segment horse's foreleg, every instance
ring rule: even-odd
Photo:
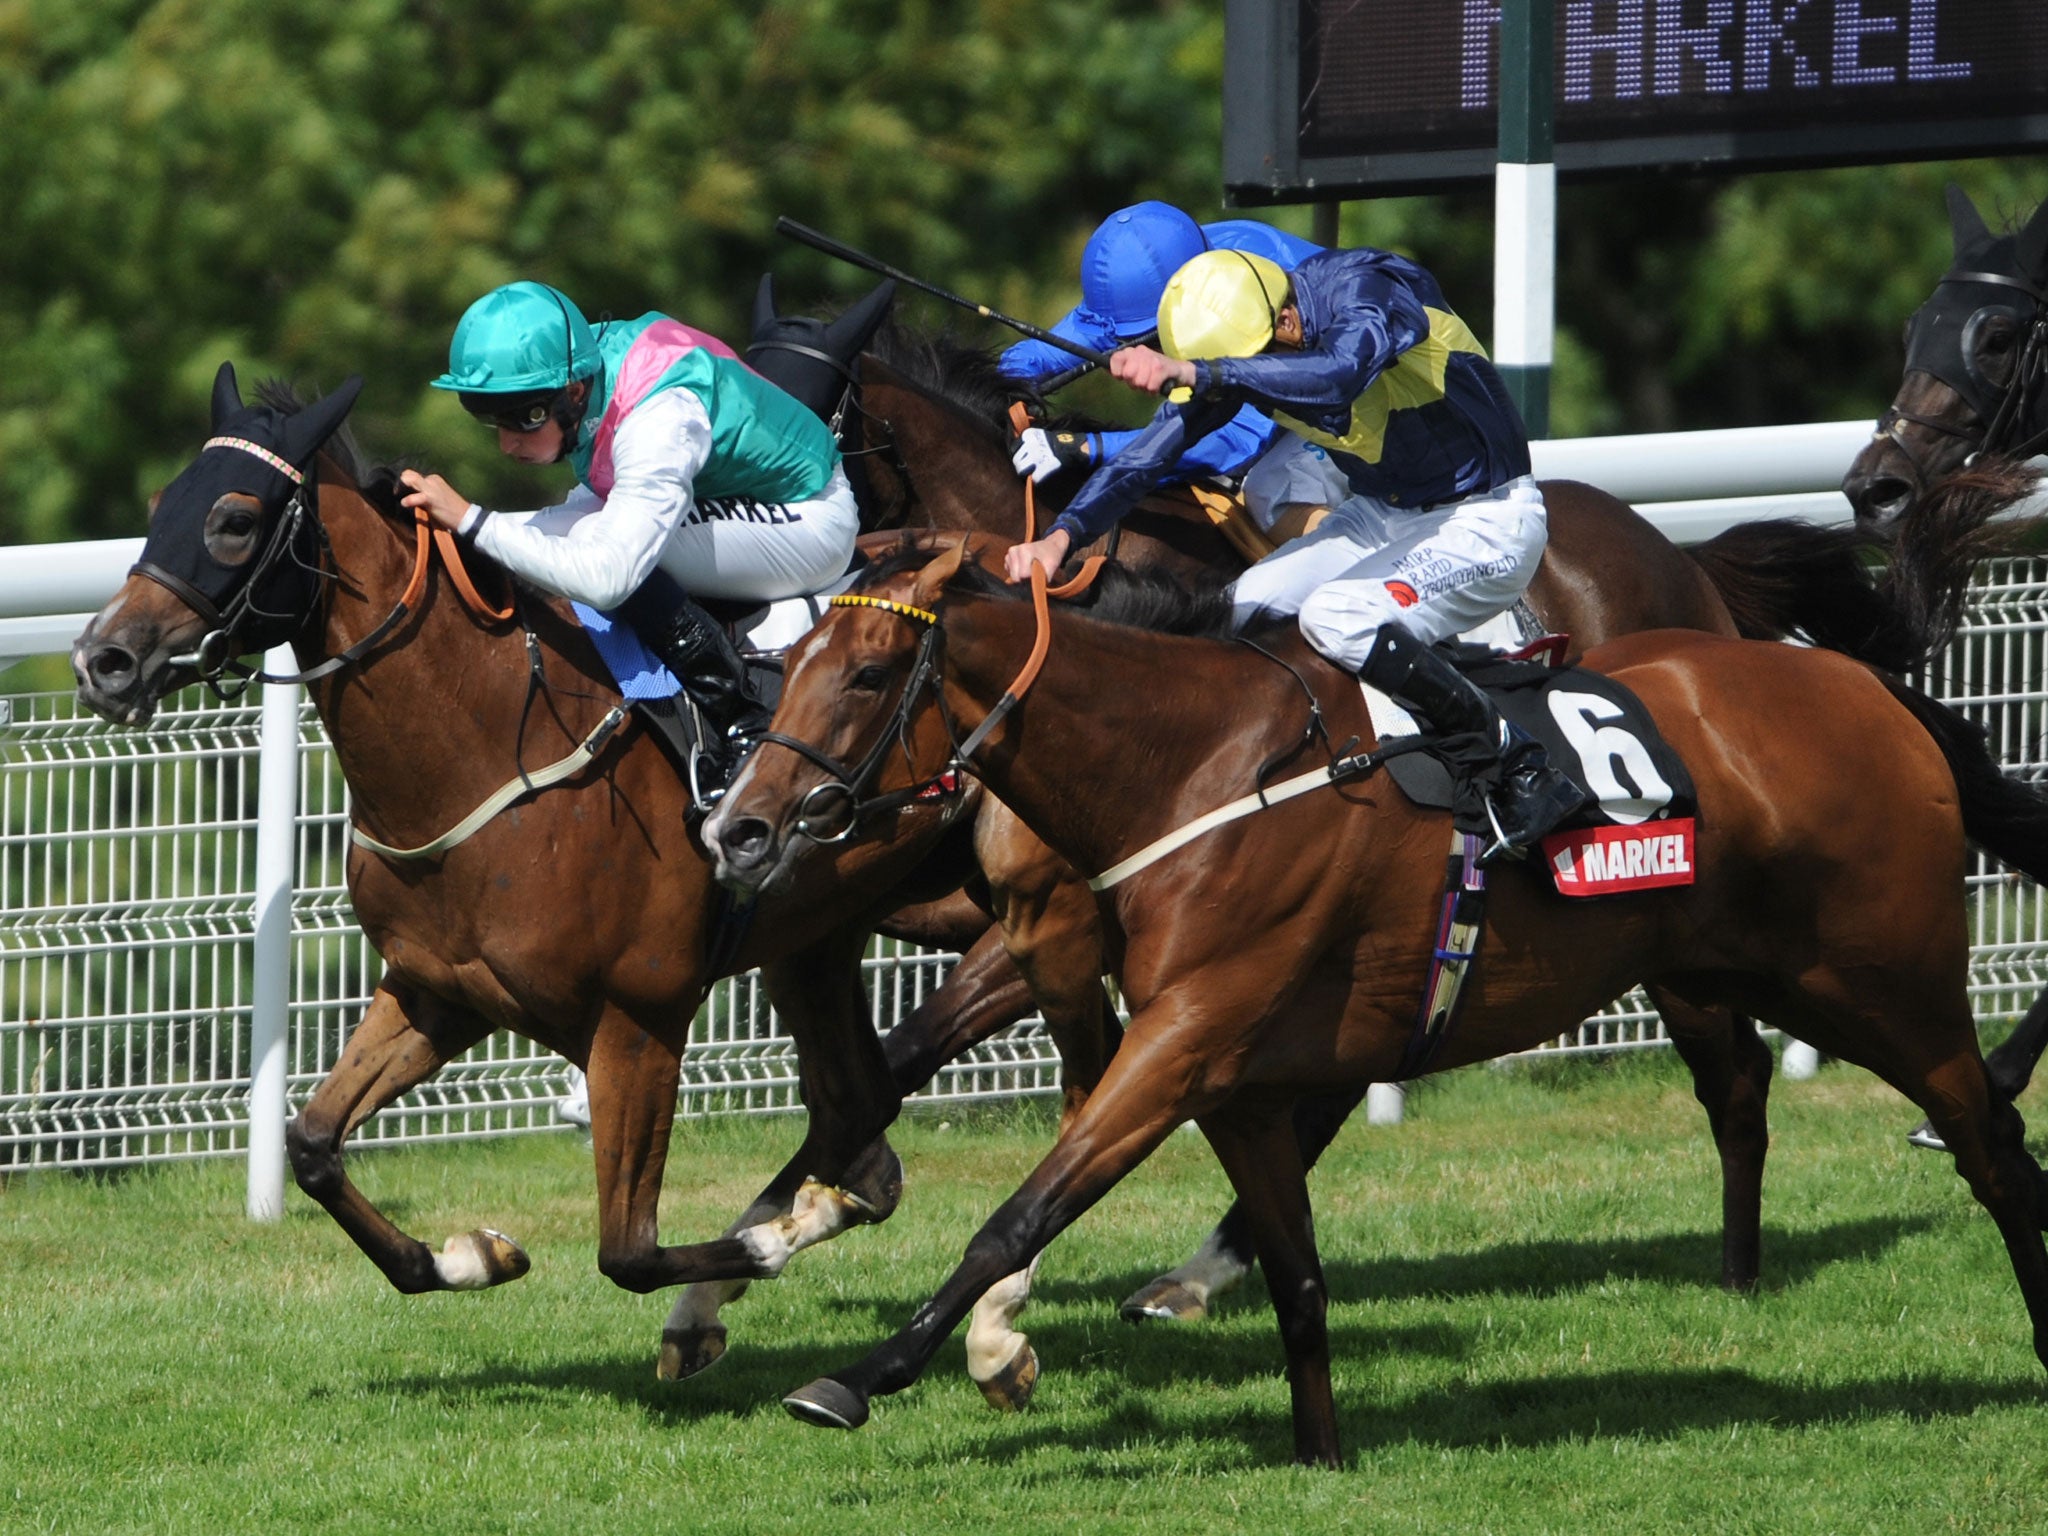
[[[364,1121],[490,1033],[491,1024],[477,1016],[393,983],[387,976],[336,1063],[287,1130],[287,1148],[298,1187],[319,1202],[396,1288],[406,1293],[486,1287],[524,1275],[530,1264],[524,1252],[505,1235],[483,1228],[450,1238],[439,1255],[395,1226],[351,1183],[341,1153],[347,1137]]]
[[[1158,1146],[1195,1105],[1192,1074],[1202,1067],[1181,1044],[1163,1047],[1128,1037],[1096,1091],[1068,1126],[1049,1155],[977,1233],[949,1280],[903,1329],[854,1366],[803,1387],[783,1400],[792,1413],[810,1423],[849,1429],[867,1421],[871,1396],[899,1391],[918,1379],[943,1341],[989,1288],[1021,1270],[1056,1236]]]
[[[1317,1251],[1295,1119],[1278,1105],[1231,1105],[1202,1119],[1201,1126],[1229,1176],[1246,1216],[1266,1278],[1286,1354],[1297,1461],[1305,1465],[1340,1466],[1327,1329],[1327,1290]]]
[[[1721,1165],[1723,1178],[1723,1250],[1721,1284],[1726,1290],[1754,1290],[1759,1278],[1762,1183],[1768,1140],[1766,1108],[1774,1059],[1749,1019],[1724,1009],[1695,1007],[1660,987],[1648,989],[1679,1054],[1692,1073],[1696,1097],[1708,1114]]]
[[[901,1164],[883,1134],[902,1102],[871,1021],[859,973],[866,935],[848,932],[763,967],[763,980],[776,1007],[797,1039],[802,1099],[811,1113],[799,1151],[716,1242],[695,1250],[721,1278],[693,1277],[664,1324],[658,1374],[663,1379],[684,1379],[715,1363],[726,1352],[728,1331],[718,1317],[723,1306],[745,1294],[746,1278],[772,1278],[797,1253],[861,1224],[886,1220],[901,1199]],[[745,1269],[734,1271],[738,1253],[747,1256]]]
[[[1099,910],[1093,893],[1065,862],[1015,822],[1002,833],[1004,856],[990,870],[992,899],[1000,918],[1002,947],[1039,1006],[1062,1061],[1062,1128],[1072,1122],[1100,1081],[1122,1033],[1102,978],[1106,963]],[[1015,1323],[1029,1301],[1039,1261],[1035,1256],[1029,1266],[998,1281],[976,1302],[968,1332],[968,1372],[988,1402],[1001,1410],[1025,1407],[1038,1381],[1038,1358]],[[982,813],[985,822],[1008,817],[1002,807],[992,805]],[[977,839],[986,852],[989,845],[985,833]]]

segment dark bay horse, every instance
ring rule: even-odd
[[[699,1279],[770,1274],[817,1229],[885,1216],[897,1198],[901,1172],[881,1135],[899,1102],[859,984],[866,938],[893,908],[957,889],[967,868],[959,797],[908,805],[896,819],[901,838],[847,848],[844,883],[735,914],[685,825],[683,789],[671,760],[648,732],[616,724],[618,695],[566,605],[515,590],[510,614],[480,620],[455,597],[448,566],[428,564],[426,535],[336,433],[356,393],[354,384],[300,411],[290,400],[245,407],[229,367],[214,388],[213,438],[161,498],[137,569],[75,644],[80,698],[104,717],[140,726],[167,692],[194,681],[200,667],[290,641],[350,788],[355,829],[346,875],[357,919],[387,965],[366,1016],[288,1131],[294,1175],[400,1291],[489,1287],[525,1273],[528,1259],[508,1236],[480,1228],[435,1251],[397,1228],[348,1179],[341,1148],[357,1125],[498,1028],[516,1030],[587,1070],[603,1274],[641,1292]],[[767,1192],[722,1240],[665,1247],[656,1224],[682,1055],[693,1015],[715,977],[757,965],[797,1043],[808,1125],[795,1184]],[[426,845],[495,795],[580,747],[589,761],[433,857],[389,857],[360,844],[360,834],[401,850]],[[662,1374],[684,1374],[671,1330],[664,1331]]]
[[[2037,554],[2045,547],[2039,518],[1997,522],[1993,519],[2040,488],[2025,460],[2048,445],[2048,202],[2041,205],[2015,230],[1994,233],[1959,185],[1946,188],[1952,245],[1952,265],[1905,327],[1904,371],[1899,390],[1845,476],[1842,487],[1861,523],[1884,534],[1890,546],[1885,583],[1921,648],[1932,654],[1944,648],[1962,619],[1972,573],[1986,559]],[[2035,1002],[2012,1035],[1987,1057],[1994,1083],[2010,1098],[2022,1092],[2048,1043],[2048,995]],[[1939,1147],[1924,1124],[1910,1135],[1916,1145]]]
[[[1845,656],[1671,630],[1617,640],[1587,658],[1632,688],[1688,764],[1699,802],[1696,884],[1609,902],[1561,901],[1529,862],[1500,868],[1463,1018],[1439,1061],[1449,1068],[1554,1037],[1637,982],[1656,980],[1700,1008],[1739,1008],[1868,1068],[1922,1105],[2003,1236],[2044,1362],[2048,1362],[2048,1259],[2036,1218],[2044,1175],[2025,1149],[2019,1115],[1989,1089],[1966,996],[1965,839],[2041,838],[2042,796],[2001,776],[1972,729],[1942,707]],[[1040,1166],[974,1237],[960,1266],[904,1329],[863,1359],[785,1399],[800,1419],[844,1428],[865,1422],[871,1397],[907,1388],[984,1291],[1019,1271],[1187,1118],[1199,1123],[1248,1209],[1285,1349],[1299,1461],[1338,1464],[1323,1284],[1291,1109],[1300,1096],[1395,1075],[1412,1032],[1416,985],[1434,941],[1446,822],[1367,775],[1216,827],[1105,893],[1119,931],[1130,1026],[1099,1082]],[[1090,614],[1055,608],[1037,684],[980,749],[974,771],[1076,869],[1103,871],[1250,788],[1276,757],[1296,772],[1320,760],[1303,735],[1305,677],[1337,741],[1378,739],[1356,687],[1289,634],[1266,637],[1273,652],[1120,624],[1115,582]],[[870,605],[835,607],[794,651],[774,731],[807,749],[756,752],[704,830],[726,881],[765,893],[812,853],[796,826],[829,761],[860,762],[877,741],[902,742],[875,791],[938,772],[1014,684],[1037,633],[1030,607],[966,560],[967,540],[942,535],[861,583]],[[1884,775],[1844,775],[1833,744],[1883,752]],[[1227,610],[1188,615],[1181,628],[1227,634]],[[1136,611],[1158,621],[1158,593],[1139,590]]]

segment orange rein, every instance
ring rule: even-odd
[[[459,544],[451,532],[433,524],[423,508],[415,508],[416,552],[413,574],[400,601],[405,609],[412,610],[424,589],[433,547],[439,547],[443,563],[461,600],[475,617],[488,622],[502,622],[513,618],[515,609],[509,602],[503,609],[495,608],[482,597],[467,574]]]
[[[1036,625],[1034,646],[1022,669],[1006,691],[998,712],[1005,713],[1033,686],[1049,649],[1050,637],[1048,598],[1069,598],[1089,589],[1106,560],[1100,554],[1087,557],[1076,577],[1056,587],[1048,587],[1042,565],[1031,561],[1030,578]],[[1029,543],[1036,539],[1035,481],[1027,477],[1024,482],[1024,542]],[[1029,428],[1030,417],[1023,401],[1015,401],[1011,407],[1011,424],[1019,436]]]

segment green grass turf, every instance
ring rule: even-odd
[[[1045,1365],[1037,1404],[1021,1416],[992,1414],[966,1379],[957,1335],[926,1378],[850,1436],[799,1425],[776,1404],[781,1393],[845,1362],[907,1318],[1045,1144],[1047,1107],[916,1115],[898,1128],[909,1192],[895,1219],[811,1253],[729,1310],[733,1353],[696,1382],[658,1384],[652,1362],[669,1296],[633,1297],[596,1275],[589,1152],[580,1136],[361,1155],[351,1164],[364,1188],[399,1222],[432,1242],[478,1223],[510,1230],[534,1256],[529,1277],[491,1293],[402,1298],[296,1190],[281,1226],[247,1223],[238,1165],[183,1166],[116,1177],[24,1176],[0,1187],[0,1532],[909,1532],[987,1530],[1182,1532],[2028,1532],[2048,1529],[2048,1388],[1997,1233],[1941,1158],[1906,1148],[1913,1110],[1852,1068],[1777,1088],[1761,1294],[1718,1292],[1718,1167],[1680,1068],[1664,1056],[1532,1070],[1470,1070],[1421,1087],[1401,1128],[1349,1127],[1315,1178],[1347,1469],[1334,1475],[1294,1469],[1278,1338],[1256,1281],[1207,1325],[1128,1327],[1115,1301],[1190,1248],[1221,1208],[1225,1186],[1200,1138],[1181,1134],[1053,1248],[1026,1323]],[[795,1143],[787,1119],[685,1126],[674,1139],[663,1225],[669,1242],[713,1236]]]

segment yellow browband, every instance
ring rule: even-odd
[[[838,595],[829,599],[829,607],[868,607],[878,609],[934,626],[940,622],[936,613],[898,602],[859,595]]]

